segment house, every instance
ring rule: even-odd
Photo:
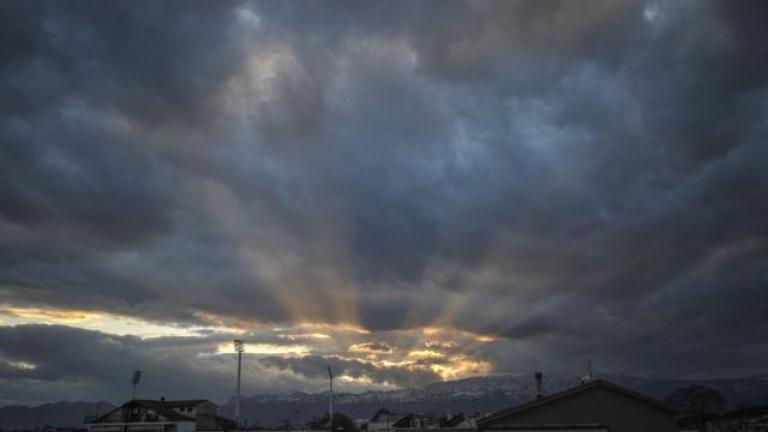
[[[417,429],[422,429],[426,426],[425,418],[419,415],[412,413],[408,414],[400,417],[397,421],[392,424],[392,428],[397,431]]]
[[[768,432],[768,406],[754,407],[736,410],[711,418],[706,421],[706,432]]]
[[[381,408],[368,421],[366,427],[367,432],[390,432],[394,431],[394,424],[404,416],[400,415],[397,415],[385,408]]]
[[[480,417],[480,414],[478,413],[473,416],[469,416],[462,413],[456,415],[449,418],[443,423],[441,424],[441,428],[450,429],[466,429],[473,430],[477,428],[477,421]]]
[[[214,431],[234,429],[234,422],[216,415],[217,405],[207,400],[187,400],[167,401],[163,398],[160,400],[132,400],[88,423],[89,432],[187,432]]]
[[[495,413],[478,421],[478,430],[483,431],[550,431],[635,432],[675,432],[679,431],[675,416],[675,411],[657,400],[620,386],[603,381],[597,380],[585,382],[573,388],[546,397],[542,395],[533,401]]]

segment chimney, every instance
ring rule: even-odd
[[[536,373],[535,371],[536,389],[536,395],[537,399],[540,399],[544,397],[543,388],[543,376],[542,372],[538,371]]]

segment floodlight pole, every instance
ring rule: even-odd
[[[333,380],[334,376],[329,365],[327,368],[329,376],[329,428],[330,432],[333,432],[333,414],[334,416],[333,407]]]
[[[136,370],[133,375],[132,380],[132,393],[131,400],[135,400],[136,390],[136,388],[140,381],[141,377],[141,372],[140,370]]]
[[[238,430],[240,426],[240,419],[241,391],[241,372],[242,354],[244,350],[244,344],[242,340],[234,339],[234,346],[236,353],[237,351],[238,358],[237,371],[236,394],[235,417],[235,422]]]

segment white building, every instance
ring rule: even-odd
[[[89,432],[193,432],[226,430],[235,429],[232,421],[216,415],[217,405],[207,400],[191,400],[169,401],[162,400],[132,400],[117,408],[99,417],[88,424]]]

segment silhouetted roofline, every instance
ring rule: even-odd
[[[478,420],[478,427],[486,429],[484,425],[495,421],[518,413],[530,409],[583,392],[584,391],[599,387],[603,387],[612,390],[643,402],[670,413],[676,414],[676,410],[665,404],[651,397],[623,387],[601,380],[596,380],[560,392],[513,407],[499,411],[485,418]]]
[[[503,430],[509,430],[513,431],[518,430],[524,431],[533,430],[541,430],[545,431],[560,430],[609,430],[608,425],[598,424],[540,424],[538,425],[511,425],[503,427]]]

